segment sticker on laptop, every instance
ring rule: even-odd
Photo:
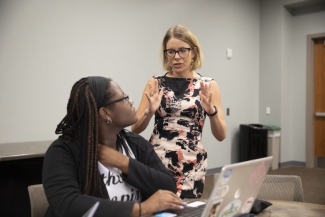
[[[218,212],[219,214],[220,205],[222,201],[223,200],[217,200],[215,201],[214,201],[210,209],[209,210],[208,217],[217,217]]]
[[[218,198],[224,197],[228,192],[229,190],[229,186],[227,185],[223,186],[221,186],[216,189],[215,197]]]
[[[243,203],[242,211],[243,215],[245,213],[249,213],[252,207],[254,202],[254,198],[253,197],[249,197],[251,198],[248,198],[244,204]]]
[[[231,177],[232,175],[232,169],[230,168],[228,168],[224,173],[222,177],[221,178],[221,184],[223,185],[227,183]]]
[[[241,190],[242,189],[238,188],[235,193],[234,198],[238,199],[241,195]]]
[[[235,200],[231,202],[224,207],[219,216],[220,217],[231,217],[235,215],[237,213],[241,206],[241,201],[239,200]]]

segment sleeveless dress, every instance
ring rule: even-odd
[[[212,78],[203,77],[185,78],[173,78],[164,76],[154,76],[158,81],[159,90],[163,88],[164,93],[159,107],[155,113],[155,119],[154,128],[150,138],[150,142],[154,147],[156,153],[168,170],[172,172],[177,184],[177,195],[181,198],[198,198],[202,196],[205,180],[205,176],[207,169],[207,153],[202,144],[202,131],[206,115],[201,103],[199,94],[200,86],[200,80],[207,84],[211,82]]]

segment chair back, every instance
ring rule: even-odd
[[[31,207],[31,217],[44,217],[45,214],[49,205],[45,194],[44,189],[42,184],[38,184],[36,185],[32,185],[28,186],[28,189]]]
[[[220,174],[221,173],[214,173],[214,183],[216,184],[217,181]]]
[[[267,175],[262,185],[258,195],[257,198],[260,199],[279,200],[292,201],[296,201],[303,202],[304,198],[301,178],[299,176],[289,175]]]

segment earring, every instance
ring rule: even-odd
[[[107,120],[107,124],[111,124],[112,122],[111,118],[108,118]]]

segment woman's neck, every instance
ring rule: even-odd
[[[106,134],[102,135],[99,135],[98,142],[99,144],[107,146],[112,148],[116,150],[117,149],[116,145],[117,137],[119,135],[115,134]]]
[[[112,148],[116,150],[117,147],[116,146],[117,137],[122,128],[118,128],[111,125],[113,124],[107,124],[107,122],[102,120],[103,119],[99,119],[98,128],[98,143]]]

